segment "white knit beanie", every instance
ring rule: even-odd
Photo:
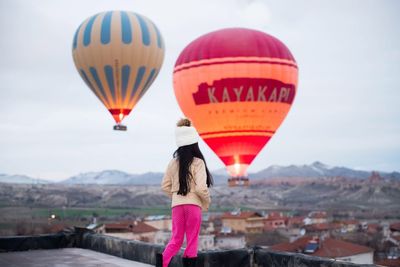
[[[186,119],[182,119],[176,124],[178,125],[175,130],[176,144],[179,148],[180,147],[197,143],[199,139],[199,136],[196,130],[191,124],[190,120]]]

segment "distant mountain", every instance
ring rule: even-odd
[[[46,181],[46,180],[32,178],[24,175],[14,175],[0,174],[0,183],[9,183],[28,184],[44,184],[51,183],[50,181]]]
[[[375,182],[366,180],[342,178],[338,180],[334,177],[295,184],[289,184],[283,183],[258,185],[254,184],[247,187],[229,187],[225,184],[211,187],[212,207],[219,209],[223,208],[244,207],[255,209],[295,210],[310,209],[325,209],[341,211],[352,210],[362,212],[362,217],[369,216],[374,217],[378,213],[384,213],[389,216],[395,216],[400,208],[400,182],[393,182],[386,180]],[[5,206],[40,207],[70,207],[135,208],[166,207],[170,205],[170,200],[162,191],[159,185],[101,185],[93,184],[88,186],[53,183],[44,185],[10,184],[0,186],[0,203]]]
[[[159,185],[161,182],[164,173],[156,172],[149,172],[141,174],[129,174],[121,171],[115,170],[107,170],[100,172],[94,172],[84,173],[71,177],[59,183],[64,184],[97,184],[101,185],[110,184],[118,185],[119,184],[136,185],[140,185],[144,184],[149,185]],[[226,176],[221,175],[213,173],[213,176],[215,184],[222,184],[226,183]]]
[[[110,184],[126,184],[130,185],[147,184],[160,184],[162,177],[163,173],[158,173],[150,172],[142,174],[129,174],[121,171],[115,170],[108,170],[100,172],[95,172],[83,173],[72,177],[59,183],[66,184],[97,184],[101,185]]]
[[[317,161],[309,165],[271,166],[265,169],[255,173],[250,173],[249,176],[252,181],[274,178],[300,178],[305,179],[310,178],[341,177],[355,179],[366,179],[372,175],[370,171],[355,170],[344,167],[333,167]],[[131,174],[116,170],[107,170],[99,172],[94,172],[82,173],[57,183],[64,184],[97,184],[102,185],[111,184],[118,185],[122,184],[131,185],[159,185],[164,174],[160,172],[149,172],[141,174]],[[0,174],[0,183],[23,183],[30,184],[35,183],[44,184],[53,182],[37,179],[22,175],[12,175]],[[212,172],[214,180],[214,184],[226,184],[228,175],[225,169],[219,169]],[[400,179],[400,172],[395,172],[388,173],[386,172],[378,172],[381,177],[388,179]]]
[[[225,170],[225,173],[216,173],[213,171],[211,171],[211,174],[213,178],[214,185],[225,185],[227,182],[227,178],[228,180],[229,176]]]
[[[212,175],[217,176],[221,176],[228,177],[228,174],[226,168],[219,168],[221,169],[214,170],[212,171]]]
[[[366,179],[371,176],[371,172],[369,171],[354,170],[349,168],[343,167],[332,167],[317,161],[309,165],[303,165],[299,166],[295,165],[285,166],[279,166],[275,165],[267,168],[258,172],[248,175],[253,179],[264,179],[268,178],[291,177],[315,178],[330,177],[341,177],[357,179]],[[383,178],[400,179],[400,172],[393,172],[389,173],[383,172],[378,172]]]

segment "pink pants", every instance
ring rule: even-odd
[[[172,208],[172,236],[163,253],[163,267],[167,267],[173,256],[177,254],[181,247],[184,240],[184,236],[186,233],[186,241],[187,245],[183,255],[183,257],[197,257],[198,241],[201,223],[202,214],[200,206],[194,205],[185,204],[183,205],[179,205]]]

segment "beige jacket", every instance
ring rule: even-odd
[[[209,191],[206,182],[207,177],[205,165],[203,160],[195,157],[190,167],[193,178],[190,183],[190,190],[186,196],[178,195],[177,193],[179,190],[179,163],[177,159],[172,159],[168,166],[163,178],[161,186],[163,191],[172,199],[171,207],[184,204],[192,204],[197,205],[201,207],[203,211],[207,211],[209,207],[211,201]]]

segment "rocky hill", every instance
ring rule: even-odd
[[[267,168],[256,173],[250,175],[252,179],[263,179],[285,177],[293,177],[312,178],[335,177],[341,177],[357,179],[366,179],[371,175],[371,171],[355,170],[350,168],[344,167],[338,167],[330,166],[317,161],[309,165],[301,165],[279,166],[275,165]],[[393,172],[389,173],[385,172],[378,172],[382,177],[388,179],[400,179],[400,172]]]
[[[253,185],[249,187],[241,187],[231,188],[224,185],[218,185],[211,188],[212,204],[216,207],[244,207],[260,209],[273,209],[277,208],[294,209],[313,209],[317,208],[381,210],[400,210],[400,183],[387,180],[354,180],[343,178],[328,178],[315,181],[291,184],[285,182],[270,184]],[[149,207],[169,206],[170,200],[161,191],[159,185],[79,185],[57,184],[28,185],[16,184],[1,184],[0,189],[0,204],[7,206],[68,207]]]
[[[31,183],[39,184],[43,184],[50,183],[52,182],[40,179],[33,178],[25,175],[14,175],[0,174],[0,182],[3,183],[8,183],[27,184],[33,184]]]
[[[366,179],[372,174],[369,171],[355,170],[345,167],[332,167],[317,161],[309,165],[271,166],[258,172],[249,174],[251,181],[257,183],[278,181],[289,178],[293,181],[301,181],[332,177],[341,177],[353,179]],[[131,174],[117,170],[107,170],[99,172],[94,172],[82,173],[69,178],[59,183],[62,184],[80,184],[117,185],[156,185],[160,184],[163,174],[159,172],[149,172],[141,174]],[[35,184],[52,183],[52,182],[33,178],[21,175],[12,175],[0,174],[0,183],[18,183]],[[225,169],[220,169],[212,172],[216,184],[225,184],[228,177]],[[400,180],[400,173],[396,172],[386,173],[388,172],[378,172],[384,179]]]

